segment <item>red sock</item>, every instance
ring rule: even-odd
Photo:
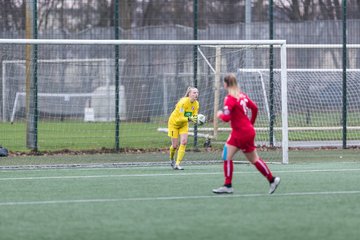
[[[233,161],[231,160],[225,160],[223,165],[225,180],[225,184],[223,185],[230,185],[232,184],[233,168]]]
[[[254,162],[256,163],[254,164],[257,169],[262,175],[266,177],[269,182],[272,181],[273,178],[272,173],[264,161],[260,158],[259,157],[258,161]]]

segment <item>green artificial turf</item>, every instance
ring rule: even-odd
[[[254,239],[286,240],[319,239],[336,240],[341,239],[354,240],[359,238],[360,207],[358,203],[360,195],[360,161],[343,161],[341,162],[300,162],[287,165],[269,164],[270,169],[283,180],[274,195],[267,195],[268,185],[265,179],[252,165],[236,163],[233,182],[234,194],[222,196],[214,195],[210,190],[223,184],[222,165],[191,165],[184,163],[185,171],[174,171],[168,166],[113,168],[82,168],[27,170],[0,170],[0,225],[1,239],[84,239],[89,240],[94,239],[175,239]]]

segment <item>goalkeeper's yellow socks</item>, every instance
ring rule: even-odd
[[[183,159],[183,158],[185,154],[186,145],[182,145],[182,143],[179,147],[177,155],[176,165],[179,165]]]
[[[175,149],[171,144],[170,149],[170,154],[169,158],[170,156],[170,160],[174,160],[174,156],[176,151],[176,147]]]

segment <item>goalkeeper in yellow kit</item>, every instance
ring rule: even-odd
[[[186,92],[185,96],[179,100],[173,112],[172,112],[168,121],[168,135],[171,139],[170,154],[171,167],[172,166],[174,170],[183,170],[180,164],[185,154],[186,145],[188,139],[189,121],[196,123],[199,107],[199,102],[197,101],[199,93],[198,89],[194,87],[189,87]],[[177,150],[177,154],[176,163],[174,157]],[[180,147],[179,144],[179,136],[180,138]]]

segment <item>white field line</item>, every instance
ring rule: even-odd
[[[126,174],[120,175],[122,174],[100,175],[86,175],[80,176],[82,175],[66,176],[55,176],[33,177],[16,177],[0,178],[0,181],[26,180],[37,180],[60,179],[80,179],[103,178],[111,178],[144,177],[153,177],[174,176],[178,176],[201,175],[221,175],[224,173],[221,171],[217,172],[199,172],[181,173],[177,172],[175,173],[141,174]],[[325,172],[349,172],[360,171],[360,169],[310,169],[306,170],[291,170],[273,171],[279,173],[302,173]],[[234,171],[234,174],[258,174],[257,171],[250,172],[240,171]]]
[[[55,168],[57,167],[49,168],[41,168],[41,165],[23,165],[20,167],[28,167],[27,169],[21,168],[16,168],[19,166],[0,166],[0,173],[11,172],[43,172],[44,170],[63,171],[92,171],[107,170],[109,169],[119,171],[123,170],[136,169],[169,169],[170,165],[168,161],[164,162],[163,161],[163,165],[159,165],[149,166],[151,165],[143,166],[132,166],[110,167],[99,167],[97,164],[89,168],[87,167],[75,167]],[[191,166],[191,169],[203,169],[210,166],[213,167],[217,167],[222,166],[222,160],[218,160],[219,165],[214,164],[210,165],[206,165],[196,164]],[[248,161],[241,161],[235,160],[234,163],[235,164],[251,165]],[[357,162],[351,161],[347,162],[339,162],[337,163],[343,165],[350,164],[357,164]],[[277,165],[282,165],[282,162],[268,162],[267,160],[266,164]],[[190,165],[185,164],[184,167],[190,167]],[[32,168],[35,166],[40,168]]]
[[[153,201],[157,201],[161,200],[165,201],[174,200],[212,199],[224,197],[229,198],[269,197],[281,197],[304,196],[318,196],[341,195],[345,195],[360,194],[360,191],[328,191],[324,192],[304,192],[282,193],[270,195],[268,194],[242,194],[220,195],[181,196],[157,197],[133,198],[126,198],[104,199],[90,199],[68,200],[64,200],[42,201],[34,201],[12,202],[0,202],[0,207],[3,206],[40,205],[48,205],[52,204],[56,205],[61,204],[74,204],[95,203],[118,202],[124,202]]]

